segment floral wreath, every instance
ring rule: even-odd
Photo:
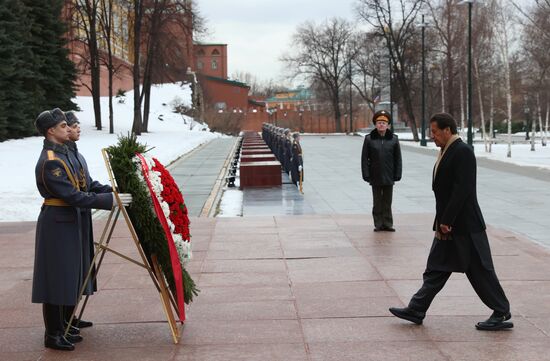
[[[131,161],[136,164],[136,174],[140,181],[147,184],[151,197],[153,209],[162,227],[168,243],[168,247],[172,270],[175,282],[175,290],[178,312],[182,321],[185,319],[183,275],[184,263],[192,257],[189,228],[189,220],[187,214],[187,209],[183,201],[183,197],[172,176],[156,158],[152,158],[137,152]]]

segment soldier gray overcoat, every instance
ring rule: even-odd
[[[88,208],[111,209],[113,205],[113,198],[111,193],[100,194],[81,192],[74,166],[69,159],[67,146],[54,143],[48,140],[44,140],[44,147],[35,168],[35,173],[38,190],[44,199],[44,203],[41,209],[36,228],[35,256],[32,295],[32,302],[59,305],[76,305],[80,286],[82,282],[83,252],[82,219],[80,208]]]

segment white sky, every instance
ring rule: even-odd
[[[290,46],[292,36],[299,25],[307,21],[321,22],[328,18],[335,17],[341,17],[353,21],[358,21],[353,9],[357,0],[203,0],[197,0],[198,10],[206,20],[210,35],[203,41],[228,44],[228,77],[237,71],[249,72],[261,80],[267,80],[272,79],[278,82],[284,80],[284,68],[279,59]],[[534,0],[513,0],[521,6],[532,4]]]
[[[207,24],[210,34],[204,41],[224,43],[228,44],[228,73],[230,77],[236,71],[245,71],[251,73],[261,80],[272,79],[276,81],[283,80],[283,66],[278,59],[291,44],[291,38],[298,25],[308,21],[319,23],[330,17],[341,17],[350,20],[354,20],[353,10],[354,0],[275,0],[198,0],[197,3],[200,14],[207,19]]]

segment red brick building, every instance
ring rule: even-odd
[[[227,71],[227,44],[210,44],[194,43],[194,58],[193,62],[195,71],[203,75],[226,79],[228,78]]]

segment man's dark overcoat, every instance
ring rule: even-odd
[[[53,143],[45,139],[43,149],[35,168],[35,172],[37,187],[44,200],[38,219],[36,230],[35,253],[32,294],[32,303],[46,303],[58,305],[76,305],[81,282],[83,249],[82,231],[82,219],[80,208],[88,208],[111,209],[113,204],[112,193],[102,194],[88,193],[80,190],[75,168],[70,159],[67,146]]]
[[[452,227],[451,235],[452,239],[444,240],[434,239],[428,260],[427,269],[449,272],[464,272],[468,269],[473,251],[478,253],[484,267],[489,270],[493,270],[490,248],[485,230],[485,223],[477,200],[476,183],[476,160],[472,149],[459,138],[449,146],[440,162],[433,180],[432,185],[436,201],[436,214],[433,228],[435,232],[441,223]]]
[[[393,185],[395,181],[399,181],[402,176],[402,159],[398,137],[388,129],[382,137],[376,128],[365,137],[362,150],[361,166],[363,179],[368,182],[373,186],[386,186]]]
[[[108,185],[104,185],[92,179],[85,159],[79,151],[75,142],[70,141],[66,143],[70,151],[69,154],[71,161],[75,168],[78,178],[80,189],[81,191],[91,193],[112,193],[112,187]],[[90,208],[80,208],[82,231],[83,252],[82,275],[83,281],[92,265],[91,262],[93,258],[95,249],[93,237],[92,218],[92,213]],[[84,295],[90,295],[97,290],[96,282],[89,281],[84,291]]]

